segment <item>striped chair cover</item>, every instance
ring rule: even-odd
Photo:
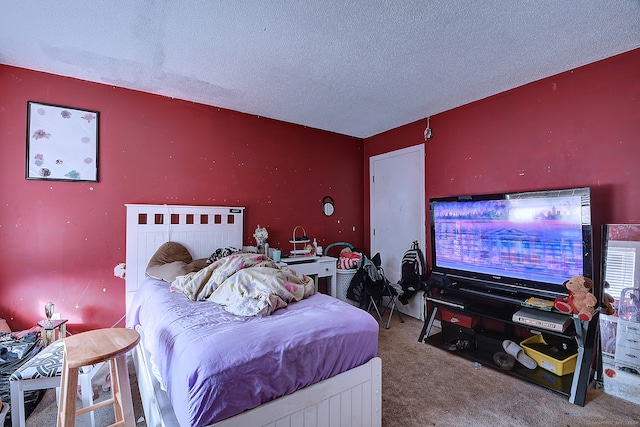
[[[35,379],[47,377],[54,377],[61,376],[62,370],[62,365],[64,350],[64,340],[59,340],[46,347],[30,359],[10,376],[10,381],[16,381],[28,379]]]
[[[19,384],[31,384],[23,390],[30,390],[53,387],[52,383],[57,377],[57,381],[54,386],[59,387],[62,374],[62,367],[64,355],[64,340],[60,339],[43,348],[40,352],[27,361],[10,376],[9,381],[14,383],[17,387],[12,386],[12,406],[11,410],[12,426],[17,427],[24,427],[25,412],[18,402],[20,402],[19,397],[22,393],[17,382],[25,381]],[[97,372],[101,364],[81,367],[80,370],[80,383],[85,385],[82,389],[82,396],[83,407],[93,404],[93,391],[91,385],[91,379]],[[89,413],[91,426],[95,426],[95,416],[93,412]]]

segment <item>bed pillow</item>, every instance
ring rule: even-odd
[[[207,259],[199,259],[193,260],[191,255],[187,249],[181,244],[174,242],[167,242],[162,245],[151,258],[147,266],[146,271],[147,276],[168,282],[174,281],[176,277],[200,270],[207,265]]]
[[[185,263],[189,263],[193,260],[189,251],[182,244],[175,242],[166,242],[159,247],[151,258],[147,266],[147,268],[159,265],[170,263],[177,261],[181,261]]]
[[[195,260],[190,263],[186,263],[182,261],[176,261],[165,264],[158,265],[147,268],[146,272],[147,276],[168,282],[172,282],[179,276],[183,276],[189,273],[199,271],[207,265],[207,258],[203,259],[199,259]]]

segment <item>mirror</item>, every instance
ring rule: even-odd
[[[616,301],[615,306],[619,302],[623,289],[634,288],[640,288],[640,224],[605,224],[603,227],[603,248],[602,252],[603,262],[602,274],[604,287],[603,292],[612,296]]]
[[[612,310],[601,312],[599,320],[601,352],[600,353],[600,367],[605,389],[611,385],[606,382],[619,375],[624,371],[638,373],[638,367],[635,350],[630,350],[629,343],[638,340],[629,331],[637,330],[637,326],[640,321],[640,224],[604,224],[602,231],[602,295],[607,294],[613,298],[612,306],[616,310],[612,315],[608,315]],[[623,390],[615,386],[608,393],[624,397],[618,393]]]
[[[331,196],[325,196],[322,201],[323,208],[323,212],[325,216],[329,216],[333,215],[334,211],[334,202]]]

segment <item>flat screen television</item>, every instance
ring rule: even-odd
[[[577,274],[593,278],[592,235],[590,189],[585,187],[569,189],[499,194],[462,196],[430,199],[431,250],[433,274],[443,275],[460,286],[468,286],[488,292],[501,293],[526,297],[530,296],[549,297],[566,296],[567,292],[562,283]]]

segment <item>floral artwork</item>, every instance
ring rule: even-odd
[[[73,108],[33,102],[29,101],[28,105],[27,130],[27,152],[26,179],[98,182],[97,158],[98,154],[98,131],[99,113],[95,111],[80,110]]]

